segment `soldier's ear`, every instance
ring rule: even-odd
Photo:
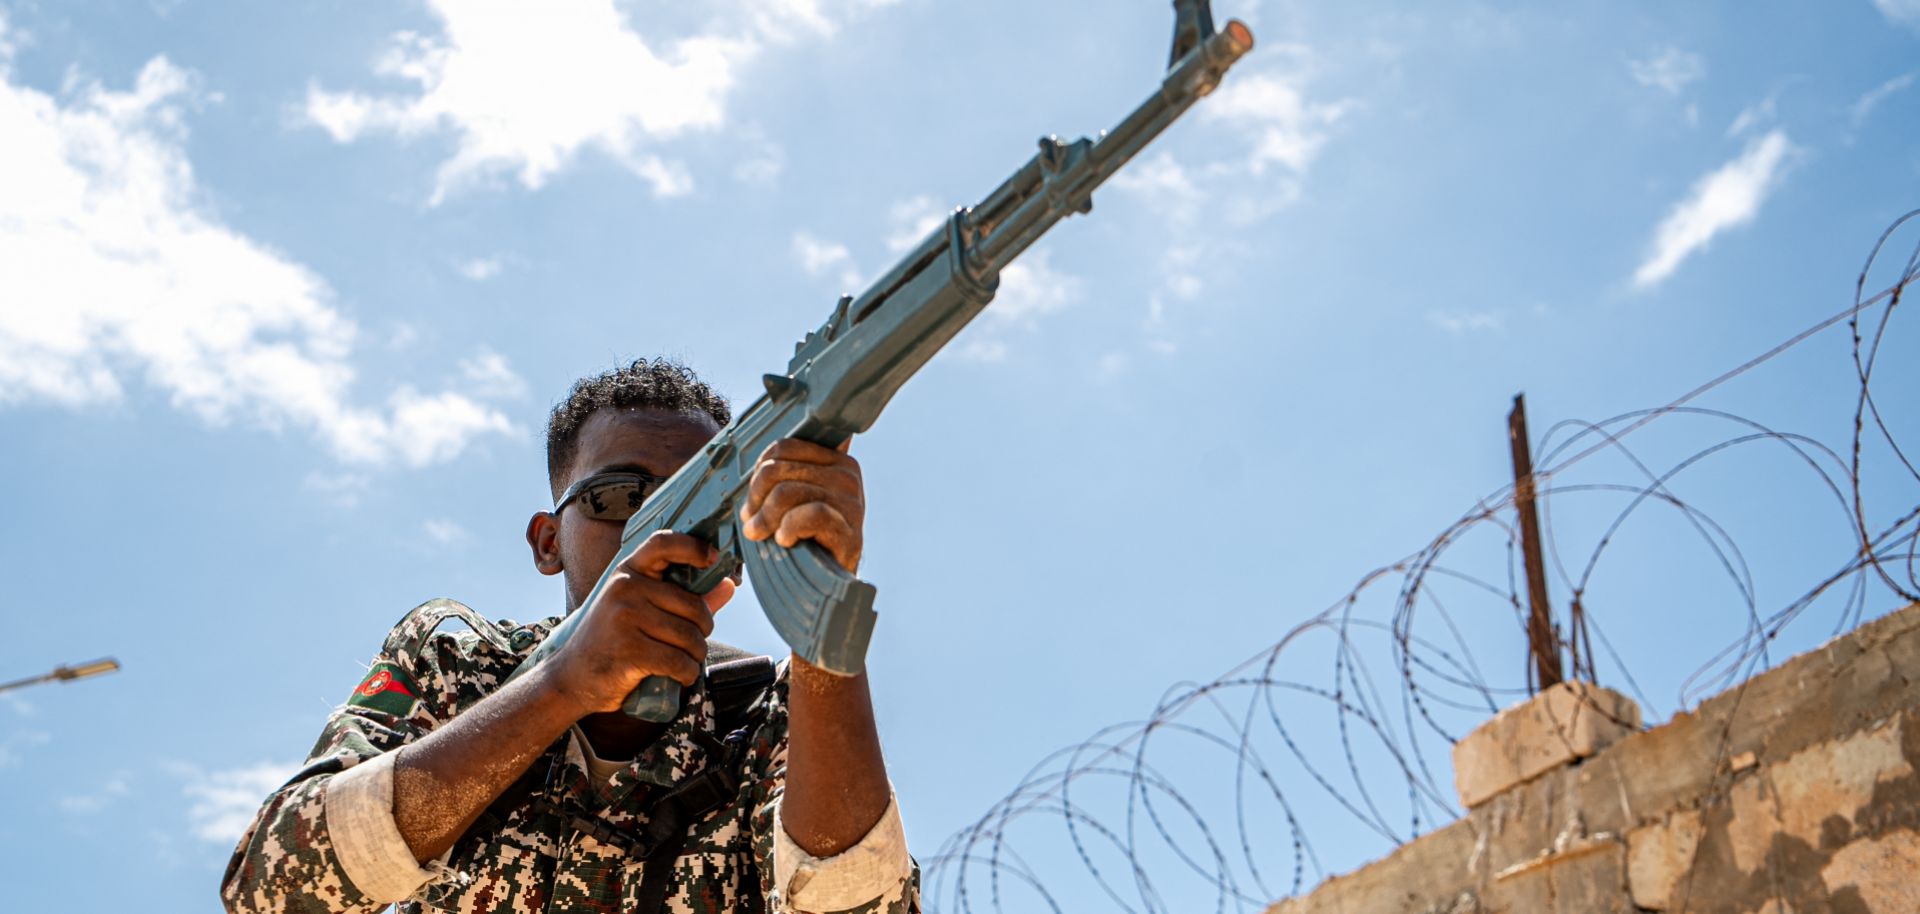
[[[555,514],[542,511],[532,515],[526,528],[526,538],[531,550],[536,569],[546,575],[558,574],[565,570],[558,545],[559,520]]]

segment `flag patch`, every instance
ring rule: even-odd
[[[354,691],[346,704],[400,716],[408,714],[418,701],[418,689],[400,668],[390,663],[379,663],[374,666],[367,677]]]

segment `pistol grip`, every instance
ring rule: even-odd
[[[627,698],[621,710],[629,717],[660,723],[670,722],[678,714],[681,702],[681,685],[665,676],[648,676]]]
[[[659,723],[670,722],[679,712],[682,700],[681,685],[668,677],[648,676],[627,698],[621,709],[629,717]],[[723,559],[704,569],[683,565],[673,565],[664,575],[664,579],[696,593],[707,593],[738,566],[738,562],[723,553]]]

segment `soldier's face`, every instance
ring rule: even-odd
[[[708,414],[647,409],[603,409],[591,415],[581,429],[575,457],[561,485],[562,489],[585,477],[604,472],[640,472],[668,478],[720,431],[718,426]],[[595,519],[575,505],[553,513],[536,514],[529,526],[528,537],[538,568],[545,574],[564,573],[568,612],[581,605],[618,550],[625,523]]]

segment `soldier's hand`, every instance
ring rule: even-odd
[[[687,686],[698,678],[707,653],[706,639],[713,629],[713,615],[733,596],[735,584],[727,579],[703,596],[662,579],[669,566],[680,564],[706,568],[719,557],[713,548],[695,537],[663,530],[653,534],[613,572],[592,602],[577,611],[587,613],[576,633],[552,660],[557,688],[581,707],[582,715],[619,709],[628,695],[648,676],[661,675]]]
[[[762,454],[752,474],[748,498],[741,508],[742,535],[756,542],[772,537],[779,545],[790,548],[802,540],[812,540],[825,548],[849,573],[856,572],[863,547],[864,491],[860,465],[846,453],[845,443],[837,450],[797,439],[784,439],[769,446]]]

